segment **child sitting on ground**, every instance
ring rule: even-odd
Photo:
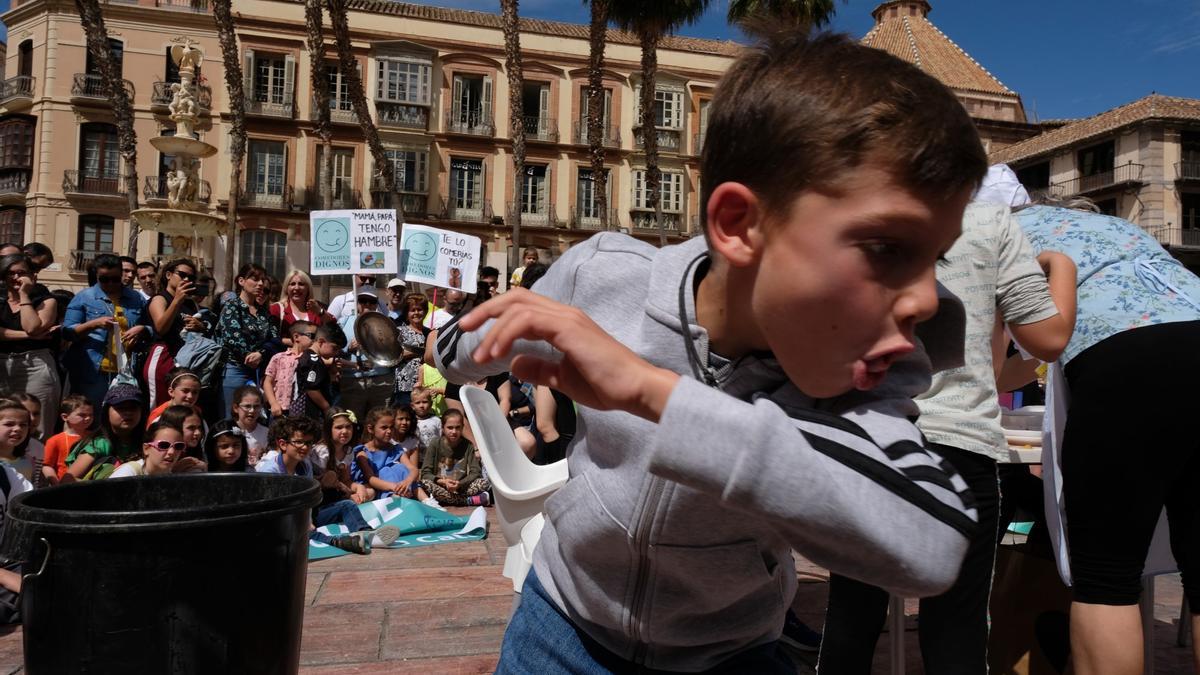
[[[451,409],[442,416],[442,435],[431,443],[426,449],[421,471],[422,486],[443,506],[486,506],[490,504],[490,484],[482,475],[482,465],[478,453],[473,444],[462,436],[465,417],[461,412]]]
[[[121,462],[140,458],[144,428],[142,424],[146,411],[141,391],[133,385],[118,384],[108,389],[102,401],[99,429],[76,443],[69,452],[66,461],[68,469],[61,482],[85,479],[98,479],[107,477]]]
[[[418,472],[412,456],[403,446],[393,442],[393,429],[397,415],[391,408],[375,408],[368,413],[364,424],[363,443],[352,450],[353,462],[350,468],[351,477],[357,483],[364,484],[374,489],[379,498],[394,496],[414,498],[432,506],[436,504],[418,482]]]
[[[205,443],[205,451],[208,473],[240,473],[248,471],[248,445],[243,431],[231,420],[222,420],[215,423]]]
[[[309,321],[300,320],[291,324],[289,331],[291,342],[290,348],[273,355],[264,372],[263,391],[273,419],[279,417],[290,411],[295,384],[295,376],[297,365],[302,355],[312,347],[316,337],[316,326]]]
[[[249,449],[248,464],[253,467],[262,453],[266,451],[267,445],[267,427],[260,424],[263,396],[261,391],[256,386],[248,384],[237,388],[233,393],[231,409],[232,418],[245,434]]]
[[[116,478],[163,475],[204,470],[204,464],[182,464],[183,460],[192,459],[185,456],[187,447],[183,439],[185,435],[178,428],[160,417],[159,421],[150,425],[146,432],[146,440],[143,444],[143,459],[127,461],[121,464],[109,477]]]
[[[12,469],[32,484],[35,468],[33,463],[27,452],[30,439],[30,432],[32,427],[31,416],[27,408],[17,398],[0,398],[0,464]]]
[[[375,499],[375,490],[361,483],[354,482],[351,476],[350,466],[353,460],[352,441],[357,430],[356,420],[353,412],[334,406],[326,411],[324,418],[322,442],[314,446],[310,458],[315,473],[323,471],[328,475],[336,477],[336,485],[349,498],[356,503],[361,504]],[[322,482],[329,480],[322,474]]]
[[[20,596],[22,576],[21,562],[15,561],[0,565],[0,624],[20,623]],[[3,538],[8,506],[14,497],[22,493],[32,490],[33,486],[26,478],[6,462],[0,462],[0,539]],[[0,431],[7,438],[2,443],[6,446],[19,447],[17,430],[19,423]],[[12,420],[19,421],[21,415],[13,408],[8,408],[12,413]],[[14,451],[8,451],[8,455],[15,455]],[[0,402],[0,406],[6,405]]]
[[[399,537],[399,529],[389,524],[372,530],[353,501],[341,497],[340,491],[324,489],[321,503],[315,508],[312,523],[313,528],[339,523],[344,524],[352,534],[330,537],[314,531],[310,533],[310,539],[359,554],[369,554],[375,546],[389,546]],[[316,421],[307,417],[285,417],[271,422],[270,437],[274,450],[263,457],[255,468],[256,472],[300,476],[314,478],[312,468],[307,458],[320,429]]]
[[[299,355],[294,378],[294,384],[289,414],[320,419],[324,412],[330,408],[334,399],[334,386],[330,371],[325,361],[336,356],[338,347],[328,326],[323,325],[315,328],[315,339],[308,350]]]
[[[187,367],[177,367],[170,370],[166,375],[168,400],[164,402],[152,410],[147,417],[147,424],[152,424],[157,421],[162,412],[172,405],[182,405],[192,407],[201,412],[197,404],[201,390],[201,382],[198,375]]]
[[[32,466],[33,472],[30,478],[32,484],[36,487],[43,487],[48,484],[45,480],[43,474],[45,463],[45,445],[39,436],[42,428],[41,414],[42,410],[42,404],[40,400],[29,393],[22,392],[13,395],[13,398],[22,404],[30,414],[31,420],[30,432],[25,454]]]
[[[60,415],[63,422],[63,431],[47,439],[44,458],[43,475],[47,485],[57,485],[67,471],[66,458],[73,445],[90,432],[94,417],[94,407],[86,397],[80,394],[68,394],[60,404]]]
[[[203,445],[205,434],[204,423],[200,415],[192,406],[169,406],[159,417],[156,423],[164,423],[181,431],[185,445],[185,452],[178,458],[188,469],[206,466],[207,462]]]
[[[416,432],[422,448],[428,448],[432,441],[441,436],[441,418],[435,414],[432,398],[432,392],[426,387],[418,386],[413,388],[412,393],[411,408],[415,414],[417,427]]]

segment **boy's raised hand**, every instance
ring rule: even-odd
[[[459,321],[461,329],[468,332],[478,329],[489,319],[496,320],[471,357],[480,364],[508,355],[517,339],[543,340],[562,353],[564,357],[557,363],[522,353],[512,360],[510,371],[519,379],[557,389],[581,404],[601,410],[623,410],[652,421],[658,420],[679,377],[676,373],[652,365],[613,338],[579,309],[552,300],[522,288],[516,288],[477,307]]]

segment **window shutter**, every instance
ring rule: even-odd
[[[453,78],[451,109],[451,118],[454,123],[461,124],[462,117],[467,111],[463,110],[461,101],[463,88],[463,81],[461,76],[456,74]]]
[[[612,90],[605,88],[603,91],[603,111],[602,124],[604,128],[602,136],[605,139],[609,133],[608,129],[610,124],[612,96]]]
[[[281,185],[284,208],[290,206],[287,201],[288,185],[288,143],[281,143],[282,149],[282,162]]]
[[[474,194],[474,202],[473,209],[484,209],[484,197],[486,190],[487,165],[485,160],[480,159],[480,171],[478,184]],[[490,97],[490,78],[485,78],[485,90]],[[486,99],[490,102],[490,98]]]
[[[245,99],[249,101],[255,99],[254,84],[254,50],[245,50],[243,66],[243,79],[244,95]]]
[[[290,53],[285,56],[283,99],[282,103],[286,106],[292,106],[294,102],[294,91],[296,64],[294,56]]]
[[[485,75],[483,78],[482,112],[483,112],[481,123],[486,124],[492,124],[492,96],[493,94],[492,79],[490,75]]]
[[[672,128],[683,129],[683,96],[681,93],[673,93],[672,98],[674,103],[672,107],[672,118],[670,122]]]
[[[552,189],[552,164],[547,164],[545,171],[545,177],[542,189],[539,195],[539,200],[538,209],[539,213],[550,214],[550,201],[549,197]],[[548,92],[548,89],[544,89],[543,92]]]
[[[641,125],[642,115],[642,107],[641,103],[642,99],[641,94],[642,86],[639,84],[634,86],[634,99],[635,119],[634,126],[637,127]]]
[[[539,132],[544,131],[549,128],[550,112],[550,89],[549,85],[544,85],[540,88],[539,95]]]
[[[705,133],[707,127],[711,102],[707,100],[701,102],[700,107],[700,111],[699,128],[698,132],[702,134]]]

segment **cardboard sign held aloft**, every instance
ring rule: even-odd
[[[310,213],[310,230],[312,237],[310,248],[310,275],[357,274],[394,274],[399,270],[398,256],[399,232],[395,210],[374,209],[370,210],[350,210],[316,211]]]
[[[478,237],[426,226],[405,223],[402,229],[400,257],[401,261],[400,274],[405,281],[416,282],[474,293],[476,288],[481,243]]]

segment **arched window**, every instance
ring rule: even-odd
[[[24,40],[18,47],[18,59],[17,76],[31,77],[33,70],[32,57],[33,44],[32,40]]]
[[[268,229],[244,230],[240,236],[240,257],[239,266],[246,263],[253,262],[263,266],[271,276],[281,281],[287,270],[286,248],[287,242],[285,233]]]

